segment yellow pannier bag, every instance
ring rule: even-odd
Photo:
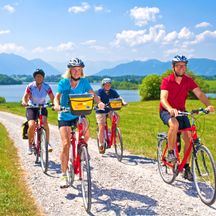
[[[78,115],[76,116],[83,115],[87,115],[91,114],[93,107],[93,100],[94,96],[91,94],[70,94],[69,96],[71,112],[74,115]]]
[[[118,98],[119,99],[110,99],[109,102],[110,108],[113,110],[120,110],[122,107],[122,99]]]

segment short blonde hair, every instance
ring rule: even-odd
[[[71,68],[67,69],[66,72],[61,76],[64,78],[71,78]],[[81,77],[84,77],[83,67],[81,70]]]

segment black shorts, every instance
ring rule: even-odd
[[[179,130],[182,129],[190,128],[191,126],[190,122],[187,116],[177,116],[176,118],[179,124]],[[168,123],[169,119],[173,117],[170,116],[170,113],[166,110],[161,110],[160,113],[160,117],[164,124],[169,126]]]
[[[59,120],[58,121],[58,126],[59,128],[63,126],[70,126],[70,127],[72,126],[76,126],[78,121],[78,118],[75,118],[75,119],[67,121]]]
[[[39,116],[39,109],[37,108],[27,108],[26,113],[26,117],[28,121],[31,120],[36,120],[34,121],[38,120]],[[48,112],[46,108],[42,108],[42,115],[48,117]]]

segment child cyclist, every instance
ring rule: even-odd
[[[97,93],[100,99],[104,104],[108,104],[110,99],[122,99],[122,103],[123,105],[127,105],[127,103],[121,98],[117,92],[117,91],[112,88],[112,80],[109,78],[104,78],[102,81],[102,88],[99,89]],[[110,110],[108,107],[104,107],[106,108],[102,110],[100,109],[96,110],[96,119],[98,126],[99,129],[98,134],[99,146],[99,150],[100,154],[103,154],[105,152],[104,143],[104,129],[106,122],[106,117],[108,114],[110,118],[109,112],[110,114]],[[120,119],[119,114],[118,117],[117,124],[118,124]]]

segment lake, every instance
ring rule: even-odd
[[[17,102],[21,101],[23,95],[27,84],[23,84],[21,85],[0,85],[0,96],[5,98],[7,102]],[[119,95],[120,95],[128,102],[133,102],[140,101],[140,97],[138,93],[138,90],[118,90]],[[56,93],[57,85],[57,83],[50,83],[50,85],[52,89],[54,94]],[[98,83],[96,84],[91,84],[94,90],[98,90],[100,88],[100,84]]]
[[[6,101],[9,102],[17,102],[21,101],[23,95],[27,84],[24,84],[20,85],[0,85],[0,96],[5,97]],[[139,90],[117,90],[119,94],[120,95],[128,102],[135,102],[140,101],[140,97],[138,91]],[[53,93],[55,94],[57,87],[57,83],[50,83],[51,88],[53,89]],[[98,90],[100,88],[100,84],[98,83],[96,84],[91,84],[94,90]],[[208,93],[210,94],[205,94],[209,97],[212,98],[216,98],[216,94]]]

